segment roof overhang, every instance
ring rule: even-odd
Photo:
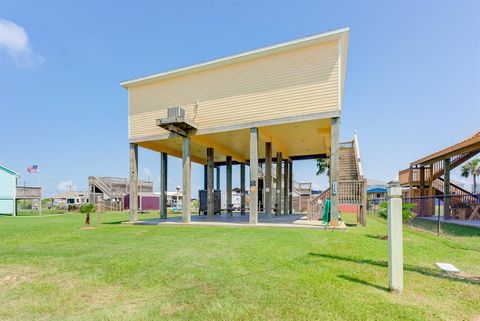
[[[476,151],[480,151],[480,131],[479,131],[458,143],[436,152],[423,158],[417,160],[410,163],[410,166],[423,165],[428,165],[441,160],[457,155]]]
[[[0,165],[0,169],[8,173],[17,177],[20,177],[20,175],[16,172],[2,165]]]

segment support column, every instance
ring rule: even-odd
[[[258,162],[258,128],[251,128],[250,131],[250,193],[250,203],[249,220],[250,224],[258,224]]]
[[[420,183],[419,181],[420,187],[420,196],[424,196],[425,184],[425,168],[422,164],[420,167],[420,178],[419,176]]]
[[[271,218],[272,206],[272,147],[271,142],[265,142],[265,178],[264,182],[265,194],[265,199],[264,203],[265,213],[266,218]]]
[[[389,182],[388,187],[388,279],[389,289],[393,291],[403,292],[403,258],[402,217],[402,198],[401,200],[402,191],[399,182]]]
[[[168,167],[167,166],[168,154],[162,152],[161,155],[161,170],[160,177],[161,175],[160,186],[160,218],[163,219],[167,219],[167,171]]]
[[[412,189],[413,185],[413,170],[412,166],[410,166],[409,171],[409,196],[410,198],[413,197],[413,187]]]
[[[212,148],[207,148],[207,189],[206,187],[207,193],[207,215],[209,219],[213,218],[215,209],[214,188],[213,184],[214,178],[214,149]]]
[[[220,165],[219,165],[217,166],[216,167],[216,190],[221,190],[220,185],[220,181],[221,177],[220,172]]]
[[[330,184],[331,206],[331,222],[335,225],[337,225],[339,216],[338,209],[339,202],[338,199],[338,190],[339,168],[339,125],[340,120],[337,116],[331,119],[331,144],[330,167]]]
[[[444,219],[446,220],[450,219],[450,205],[451,201],[450,182],[450,158],[446,158],[448,159],[444,159]]]
[[[289,161],[290,160],[286,159],[284,161],[284,194],[283,192],[284,200],[284,213],[285,215],[289,214],[289,207],[288,203],[289,199],[289,188],[288,190],[289,177],[288,173],[289,169]]]
[[[241,199],[241,215],[245,215],[245,163],[241,163],[240,166],[240,181]]]
[[[231,216],[233,214],[232,189],[232,157],[227,155],[226,160],[226,198],[227,214]]]
[[[207,175],[208,170],[208,168],[207,170],[208,165],[204,165],[204,185],[203,189],[206,190],[207,190],[207,179],[208,173]]]
[[[425,194],[425,167],[422,165],[420,165],[419,174],[419,183],[420,195],[419,204],[420,214],[423,215],[429,214],[427,212],[427,200],[424,198]]]
[[[289,213],[293,213],[293,162],[291,159],[289,162],[289,195],[288,193],[289,199]]]
[[[277,152],[276,159],[276,215],[281,215],[282,207],[281,201],[282,185],[282,154],[281,152]]]
[[[130,183],[129,208],[130,206],[129,213],[129,218],[130,222],[136,222],[138,219],[138,145],[134,143],[130,143]]]
[[[182,161],[183,165],[182,172],[183,185],[182,187],[183,191],[182,198],[182,219],[183,223],[191,223],[191,160],[190,141],[190,137],[187,136],[182,138],[183,145],[182,152]]]

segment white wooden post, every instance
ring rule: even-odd
[[[398,181],[392,181],[388,183],[388,271],[389,287],[390,291],[403,292],[403,249],[402,228],[403,230],[402,221],[402,198],[401,200],[402,191]]]

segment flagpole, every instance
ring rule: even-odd
[[[40,171],[38,167],[37,178],[38,186],[40,187],[40,191],[39,204],[39,214],[42,215],[42,200],[41,196],[42,190],[40,183]]]

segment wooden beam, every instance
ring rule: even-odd
[[[330,176],[331,212],[331,220],[333,224],[337,225],[339,216],[338,209],[339,201],[338,196],[339,192],[338,188],[339,172],[339,136],[340,118],[331,118],[331,139],[330,172],[329,170]]]
[[[182,190],[183,193],[182,198],[182,219],[183,223],[191,223],[191,162],[190,141],[190,137],[183,137],[182,148],[182,179],[183,183]]]
[[[241,163],[240,166],[240,180],[241,198],[241,215],[245,215],[245,173],[245,163]]]
[[[289,213],[293,214],[293,173],[293,160],[291,160],[287,163],[289,163],[289,170],[288,174],[289,178],[289,191],[288,195],[289,199]]]
[[[449,147],[445,149],[432,154],[428,156],[418,160],[411,163],[411,165],[415,165],[420,164],[426,165],[452,157],[456,155],[477,151],[480,151],[480,136],[476,136],[478,137],[472,138],[467,140]]]
[[[250,131],[250,188],[250,203],[249,224],[258,224],[258,162],[258,128],[251,128]]]
[[[221,190],[220,185],[221,174],[220,173],[220,166],[218,165],[215,166],[216,170],[216,190]]]
[[[138,145],[134,143],[130,143],[130,184],[129,207],[130,222],[137,222],[138,218]]]
[[[289,173],[288,175],[289,167],[289,163],[288,159],[285,159],[284,162],[284,194],[283,192],[284,198],[284,213],[285,215],[289,214],[289,205],[288,203],[289,199],[288,195],[289,191],[288,187],[289,181]]]
[[[167,219],[167,175],[168,165],[167,167],[168,154],[164,153],[161,153],[161,167],[160,178],[161,176],[160,183],[160,199],[161,197],[160,204],[160,218],[163,219]]]
[[[271,142],[265,142],[265,176],[264,180],[265,194],[265,214],[266,218],[271,218],[272,204],[272,146]]]
[[[227,163],[226,168],[226,202],[227,212],[228,216],[233,214],[232,203],[232,157],[227,155],[226,160]]]
[[[214,196],[214,187],[213,183],[214,177],[214,161],[213,163],[214,157],[214,149],[210,147],[208,148],[207,149],[207,188],[206,186],[207,192],[207,215],[209,219],[213,218],[215,209]]]
[[[282,211],[282,204],[281,200],[282,190],[282,156],[283,156],[281,152],[277,152],[276,163],[276,215],[281,215]]]
[[[450,220],[450,205],[451,201],[450,196],[451,198],[450,191],[450,158],[448,158],[444,160],[444,219],[448,220],[449,218]]]

